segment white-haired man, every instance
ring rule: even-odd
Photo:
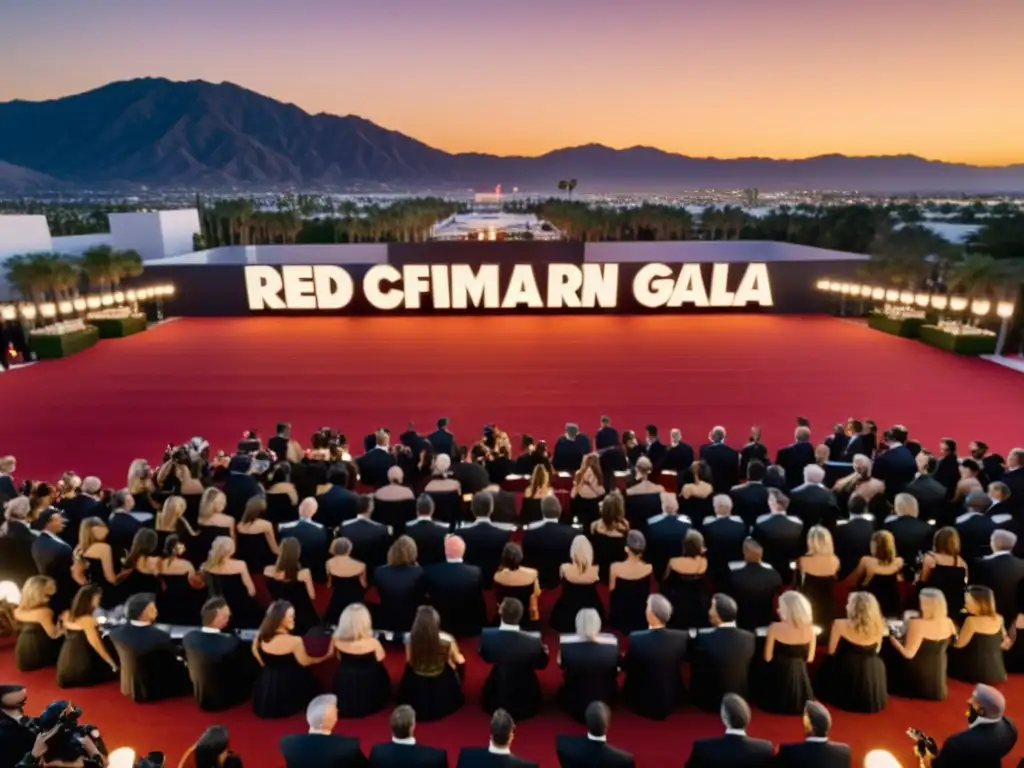
[[[811,436],[810,429],[806,426],[797,426],[794,435],[794,442],[790,445],[779,449],[775,463],[784,469],[790,490],[800,484],[804,468],[815,463],[815,454],[814,447],[810,440]]]
[[[749,529],[742,519],[732,514],[733,502],[728,494],[717,494],[712,500],[714,515],[703,520],[703,534],[710,571],[715,579],[729,579],[729,563],[742,560],[742,548]]]
[[[925,765],[934,768],[961,768],[966,765],[975,768],[998,768],[1003,765],[1002,759],[1013,750],[1018,738],[1018,731],[1013,722],[1005,717],[1006,702],[1003,694],[990,686],[979,684],[974,689],[968,701],[968,728],[949,737],[942,746],[937,755],[932,755],[926,751],[922,754],[917,750]]]
[[[666,628],[672,616],[672,606],[668,599],[659,593],[648,596],[645,615],[650,629],[630,633],[627,653],[623,659],[622,667],[626,674],[623,687],[623,697],[628,707],[642,716],[658,720],[664,720],[681,705],[686,694],[680,671],[687,650],[688,632]]]
[[[298,540],[301,548],[302,564],[310,569],[313,580],[322,583],[326,581],[325,565],[328,553],[329,536],[324,526],[313,519],[318,510],[318,503],[315,498],[310,497],[305,499],[298,506],[298,520],[280,524],[279,535],[282,541],[287,538],[294,538]]]
[[[972,583],[976,583],[990,587],[994,594],[998,614],[1004,617],[1016,617],[1024,607],[1019,598],[1020,590],[1024,582],[1024,560],[1015,556],[1014,552],[1018,539],[1016,533],[1003,529],[996,529],[991,533],[990,542],[992,553],[983,557],[971,566]]]
[[[728,693],[721,699],[720,714],[726,732],[722,737],[701,739],[694,742],[690,756],[685,764],[687,768],[731,768],[735,766],[743,766],[747,768],[766,768],[773,763],[773,746],[769,741],[747,737],[746,730],[751,720],[751,709],[742,697],[734,693]]]
[[[724,427],[715,426],[709,434],[710,442],[700,447],[700,459],[708,464],[710,469],[715,493],[726,493],[739,482],[739,453],[725,443],[726,432]]]
[[[288,768],[353,768],[366,765],[366,758],[361,752],[359,739],[334,735],[332,731],[338,720],[337,697],[332,694],[324,694],[314,698],[307,707],[306,716],[309,727],[308,733],[284,736],[279,743],[279,748]]]
[[[812,526],[821,524],[832,530],[839,515],[839,508],[835,494],[824,485],[825,475],[824,469],[816,464],[808,464],[802,471],[803,483],[794,488],[790,495],[789,514],[799,518],[803,521],[805,533]]]

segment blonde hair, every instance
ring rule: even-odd
[[[872,639],[880,637],[885,634],[885,623],[876,597],[872,593],[861,591],[855,591],[850,593],[847,603],[847,619],[855,634]]]
[[[894,536],[889,530],[879,530],[874,533],[870,540],[870,550],[872,555],[882,564],[892,564],[896,557],[896,549]]]
[[[581,573],[585,573],[593,564],[594,556],[593,548],[590,541],[584,535],[577,535],[572,541],[570,549],[570,557],[571,561]]]
[[[85,553],[94,544],[104,541],[94,534],[94,531],[99,528],[107,528],[107,524],[99,517],[90,517],[85,519],[80,523],[79,534],[79,539],[78,552]]]
[[[366,606],[360,603],[349,604],[342,612],[333,637],[337,640],[350,642],[368,638],[372,636],[372,623],[370,613]]]
[[[56,584],[54,580],[47,576],[36,575],[29,578],[23,586],[19,608],[25,611],[48,607],[50,599],[56,592]]]
[[[783,622],[790,622],[799,627],[810,627],[813,623],[813,613],[811,604],[805,596],[796,590],[788,590],[779,597],[778,606],[778,615]]]
[[[128,492],[133,494],[148,491],[148,485],[144,476],[148,467],[148,462],[144,459],[136,459],[131,462],[128,472],[126,485]]]
[[[534,468],[532,472],[526,488],[523,490],[526,496],[531,498],[535,496],[538,490],[550,487],[550,474],[547,469],[543,464],[537,464]]]
[[[807,544],[809,555],[826,556],[830,556],[834,555],[834,544],[832,536],[829,530],[823,526],[815,525],[810,528],[807,535]]]
[[[895,496],[894,503],[894,511],[898,516],[918,517],[919,513],[919,505],[916,497],[908,493],[900,493]]]
[[[445,477],[450,469],[451,465],[451,458],[448,454],[440,453],[435,456],[433,464],[433,474],[437,477]]]
[[[234,541],[228,536],[218,536],[214,540],[210,549],[207,560],[203,565],[203,570],[208,570],[221,565],[233,555],[235,550]]]
[[[948,605],[944,593],[938,589],[929,587],[921,590],[919,596],[921,618],[925,619],[948,618]]]
[[[185,499],[180,496],[175,495],[167,498],[160,512],[157,516],[156,525],[157,530],[174,532],[177,521],[184,513],[187,506]]]
[[[215,515],[223,511],[226,506],[226,497],[224,493],[217,489],[212,487],[207,489],[202,493],[199,506],[198,519],[200,523],[208,520]]]

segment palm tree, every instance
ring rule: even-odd
[[[8,259],[5,265],[5,277],[8,283],[13,286],[24,299],[34,302],[42,301],[45,297],[45,292],[51,283],[46,262],[40,258],[41,254],[30,254],[28,255],[17,255]]]
[[[84,252],[79,262],[80,269],[85,274],[89,284],[102,290],[118,286],[123,278],[140,276],[143,270],[141,254],[133,250],[116,250],[107,245],[100,245],[89,249]]]
[[[576,178],[572,178],[567,181],[566,187],[568,191],[570,201],[571,201],[573,192],[576,188],[578,183]]]

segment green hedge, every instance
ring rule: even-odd
[[[920,328],[928,322],[928,318],[893,318],[878,312],[874,312],[869,315],[868,322],[869,327],[889,334],[907,338],[918,338],[920,334]]]
[[[960,354],[972,355],[993,354],[996,346],[997,336],[993,334],[954,334],[945,332],[936,326],[926,325],[920,328],[920,339],[925,343],[944,350]]]
[[[99,329],[99,338],[120,338],[144,331],[147,327],[147,321],[145,315],[134,315],[124,318],[87,318],[87,322]]]
[[[99,338],[99,330],[94,326],[88,325],[83,329],[62,335],[30,334],[29,339],[29,344],[37,359],[53,359],[65,357],[84,350],[96,344]]]

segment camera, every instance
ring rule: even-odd
[[[908,728],[906,734],[916,743],[915,748],[916,753],[920,755],[927,753],[933,756],[938,755],[938,748],[934,739],[926,735],[921,731],[915,728]]]
[[[91,737],[98,730],[92,725],[78,723],[82,713],[81,708],[73,706],[67,699],[51,702],[36,718],[25,717],[19,722],[36,736],[53,731],[47,742],[47,750],[43,761],[73,761],[81,757],[88,757],[85,749],[82,744],[82,739],[90,736],[101,754],[106,755],[106,750],[99,736]]]

